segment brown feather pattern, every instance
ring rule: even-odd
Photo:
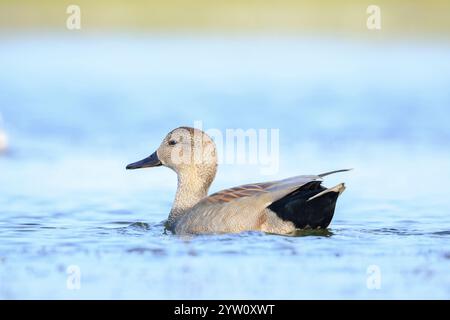
[[[252,196],[259,193],[265,193],[269,192],[268,189],[276,184],[275,182],[271,182],[267,183],[263,183],[249,184],[231,188],[223,190],[208,196],[205,200],[211,203],[215,203],[228,202],[238,198]]]

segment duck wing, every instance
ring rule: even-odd
[[[203,199],[201,202],[213,204],[224,204],[236,200],[249,197],[254,198],[260,197],[269,200],[275,201],[306,184],[316,181],[319,186],[323,179],[317,175],[303,175],[281,180],[268,182],[249,184],[239,186],[219,191]]]
[[[268,182],[249,184],[239,186],[219,191],[205,198],[203,201],[211,203],[225,203],[245,197],[256,197],[265,194],[270,194],[273,202],[283,197],[307,184],[310,185],[308,189],[313,190],[318,189],[324,177],[333,174],[353,170],[351,169],[340,169],[316,175],[301,175],[281,180]]]

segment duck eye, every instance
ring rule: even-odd
[[[167,143],[171,146],[172,146],[176,144],[177,142],[175,140],[171,140]]]

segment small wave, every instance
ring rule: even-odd
[[[439,231],[431,233],[434,235],[445,236],[446,236],[450,235],[450,230],[447,230],[443,231]]]
[[[167,255],[167,251],[162,248],[157,248],[139,247],[134,247],[136,248],[131,248],[126,250],[127,253],[129,253],[146,254],[149,253],[156,256],[163,256]]]

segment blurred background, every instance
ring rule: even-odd
[[[62,1],[0,0],[0,123],[0,178],[0,298],[450,298],[449,252],[446,246],[450,232],[449,204],[450,162],[450,1],[314,1],[274,0]],[[199,119],[205,128],[280,129],[280,169],[275,175],[261,176],[259,166],[221,165],[211,191],[241,184],[352,167],[352,173],[329,178],[328,186],[345,180],[348,188],[340,201],[329,234],[292,238],[254,235],[198,238],[187,241],[164,234],[160,222],[167,217],[176,187],[175,174],[164,168],[126,173],[124,165],[151,154],[168,131],[182,125],[192,126]],[[366,287],[366,268],[378,264],[384,276],[382,290],[371,290]],[[79,265],[83,273],[81,290],[66,289],[67,265]],[[377,5],[381,11],[381,29],[368,29],[368,5]],[[68,29],[69,5],[80,7],[80,29]],[[270,270],[282,270],[275,276]]]
[[[101,0],[97,1],[80,0],[75,2],[46,0],[39,1],[25,0],[18,1],[1,0],[1,25],[5,30],[64,31],[66,18],[64,14],[68,5],[78,5],[83,11],[83,31],[132,32],[156,32],[209,33],[213,32],[240,33],[256,32],[265,34],[282,32],[293,35],[316,34],[334,34],[367,36],[366,23],[367,17],[365,13],[368,6],[376,5],[382,8],[384,34],[380,37],[392,36],[417,37],[439,36],[448,38],[450,23],[448,19],[449,4],[446,0],[414,1],[398,0],[391,1],[383,0],[372,2],[353,0],[334,1],[330,0],[311,1],[293,0],[219,0],[215,1],[201,0],[186,1],[180,0],[156,1],[152,0],[140,1]]]

